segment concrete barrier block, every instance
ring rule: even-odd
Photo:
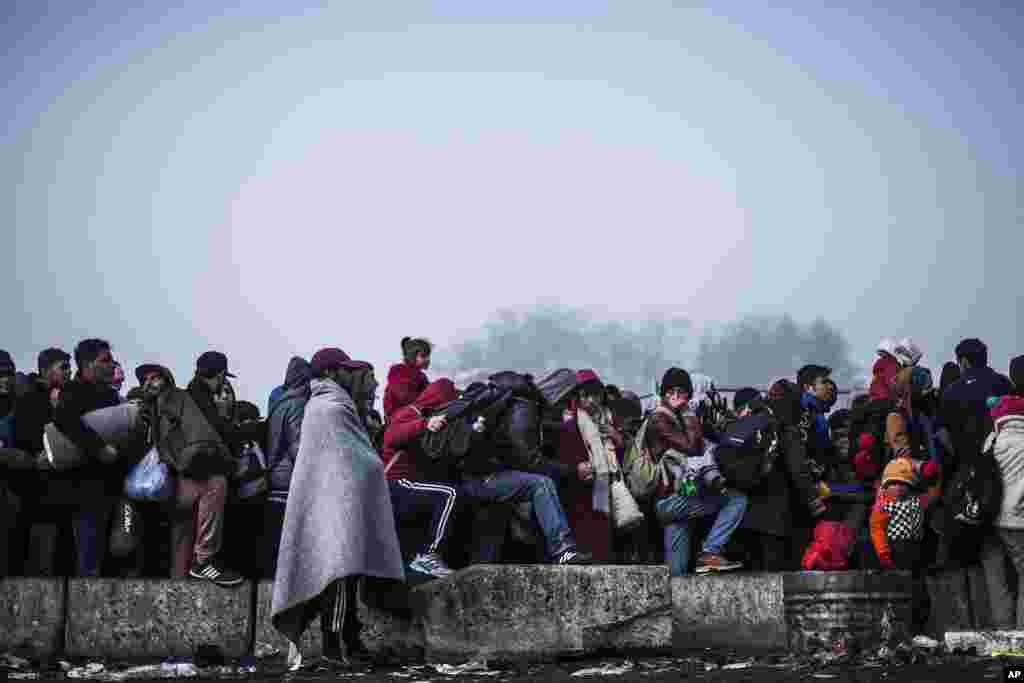
[[[540,565],[478,565],[463,570],[446,579],[430,582],[414,590],[415,609],[422,618],[426,657],[431,660],[461,660],[482,656],[494,660],[541,660],[588,653],[609,647],[621,650],[668,650],[671,646],[671,593],[666,566],[562,566]]]
[[[67,653],[71,656],[125,658],[191,656],[199,644],[218,645],[228,657],[239,657],[250,652],[252,629],[253,586],[247,582],[235,588],[222,588],[205,581],[181,580],[96,579],[71,579],[68,583],[68,609],[66,639]]]
[[[993,631],[964,631],[946,632],[945,637],[945,645],[949,651],[976,649],[979,656],[1004,656],[1019,657],[1024,656],[1024,631],[1014,630],[995,630]]]
[[[289,644],[287,639],[273,627],[271,620],[271,611],[273,587],[273,581],[260,581],[257,586],[256,608],[255,643],[257,648],[260,644],[267,644],[280,650],[283,655],[287,655]],[[319,618],[316,618],[301,638],[301,642],[297,644],[304,658],[318,657],[322,651],[322,647]]]
[[[716,575],[691,575],[672,578],[673,648],[682,651],[697,649],[727,647],[731,649],[749,649],[753,651],[766,651],[787,648],[787,631],[784,613],[783,573],[732,573]]]
[[[422,629],[417,629],[416,623],[411,614],[404,614],[367,605],[367,591],[388,591],[393,593],[378,600],[370,599],[371,604],[378,602],[388,605],[407,605],[409,597],[406,586],[398,582],[371,580],[361,585],[359,611],[359,619],[363,627],[360,636],[363,643],[371,652],[389,654],[409,659],[419,659],[422,655]],[[273,627],[271,616],[273,581],[263,581],[257,585],[255,641],[256,645],[267,644],[280,650],[286,656],[289,646],[287,639]],[[298,645],[303,657],[307,660],[322,655],[322,639],[319,617],[316,617],[303,634]]]
[[[66,584],[64,578],[0,578],[0,652],[10,651],[36,655],[51,655],[60,651],[62,642],[66,593]]]

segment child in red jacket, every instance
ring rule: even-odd
[[[923,484],[921,472],[922,464],[905,457],[897,457],[885,467],[870,518],[871,539],[882,567],[888,569],[915,570],[919,564],[921,545],[924,538],[924,514],[934,498],[932,494],[920,491]]]

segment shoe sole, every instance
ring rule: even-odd
[[[742,565],[728,565],[721,567],[701,566],[696,568],[695,573],[700,574],[719,572],[734,571],[742,568]]]
[[[209,581],[214,584],[223,587],[233,587],[239,585],[245,581],[244,577],[233,581],[227,581],[211,579],[207,577],[197,574],[190,570],[189,576],[194,579]]]

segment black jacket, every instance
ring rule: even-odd
[[[979,454],[986,438],[992,427],[986,404],[987,398],[995,396],[1004,396],[1013,392],[1009,379],[988,367],[965,370],[960,380],[947,387],[940,400],[937,429],[947,429],[951,438],[957,459]],[[957,468],[954,462],[953,469]]]
[[[214,396],[207,383],[198,377],[194,377],[188,386],[187,391],[200,409],[207,421],[219,434],[232,453],[237,454],[246,442],[256,442],[265,446],[267,428],[266,421],[251,422],[240,426],[221,416],[214,400]]]
[[[96,460],[96,455],[106,445],[101,437],[82,422],[82,416],[93,411],[118,405],[120,401],[119,396],[110,386],[85,382],[75,378],[64,386],[54,417],[55,426],[91,459],[84,465],[63,475],[50,477],[50,495],[68,503],[93,501],[108,496],[121,495],[126,468],[122,465],[107,466]]]

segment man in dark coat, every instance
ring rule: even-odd
[[[989,397],[999,397],[1012,393],[1013,389],[1010,380],[988,366],[987,346],[981,340],[972,338],[961,341],[954,351],[962,372],[960,379],[947,387],[940,398],[937,430],[947,429],[952,442],[956,461],[980,452],[985,438],[990,430],[986,402]],[[947,480],[950,473],[945,472]]]
[[[61,529],[70,524],[70,515],[64,494],[74,480],[76,473],[34,472],[33,502],[32,509],[28,514],[31,520],[30,537],[26,560],[26,574],[34,576],[57,576],[56,560],[58,551],[58,540]],[[35,455],[43,451],[43,433],[45,425],[54,421],[57,406],[64,387],[71,379],[70,355],[58,348],[48,348],[38,355],[38,374],[30,374],[31,383],[17,403],[15,417],[16,447]]]
[[[112,388],[114,361],[109,342],[99,339],[85,339],[76,346],[74,354],[78,372],[75,378],[64,386],[55,414],[55,426],[86,455],[88,461],[73,472],[71,495],[76,506],[72,522],[76,548],[76,570],[78,576],[99,576],[106,556],[110,518],[113,504],[123,487],[125,468],[114,464],[119,456],[116,447],[104,443],[101,437],[81,420],[82,416],[93,411],[118,405],[121,399]]]
[[[202,467],[203,475],[187,470],[188,474],[175,468],[177,477],[174,499],[170,507],[172,525],[171,530],[172,578],[191,578],[208,580],[222,587],[238,586],[244,579],[240,574],[225,565],[221,552],[223,543],[225,508],[228,487],[226,476],[214,466]],[[186,392],[177,388],[170,370],[158,364],[143,364],[134,371],[146,394],[146,408],[153,426],[153,438],[159,443],[163,435],[159,432],[164,422],[159,413],[172,392],[179,392],[185,401],[192,400]],[[204,418],[193,409],[182,411],[187,432],[189,415],[200,423]],[[177,464],[173,457],[162,451],[162,459],[173,467]]]

